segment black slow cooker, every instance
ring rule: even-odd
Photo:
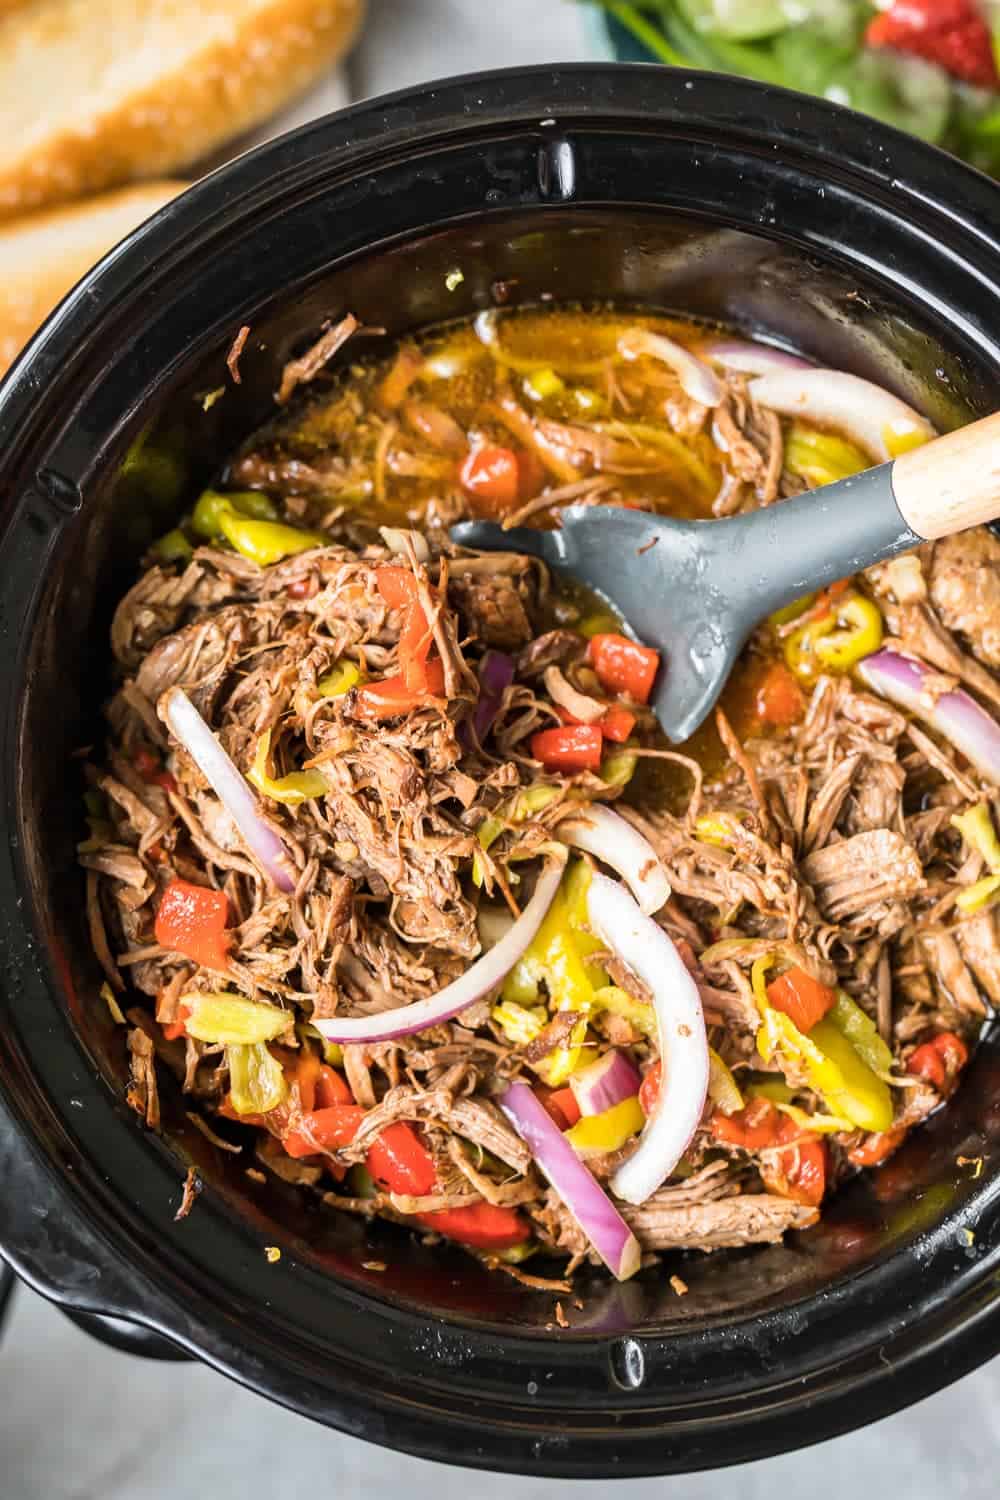
[[[869,120],[807,98],[713,75],[602,66],[533,69],[466,78],[368,103],[290,135],[222,169],[161,211],[76,288],[21,359],[0,392],[0,747],[7,835],[0,861],[0,1252],[25,1280],[72,1312],[110,1315],[158,1335],[276,1401],[332,1426],[427,1458],[563,1477],[667,1473],[761,1457],[851,1428],[932,1391],[1000,1350],[1000,1049],[987,1033],[964,1089],[887,1167],[843,1192],[821,1224],[787,1245],[676,1261],[685,1296],[656,1271],[620,1287],[596,1276],[564,1303],[571,1327],[555,1326],[553,1298],[486,1271],[458,1251],[429,1252],[389,1225],[365,1231],[275,1181],[259,1182],[188,1125],[179,1101],[166,1100],[166,1136],[150,1136],[124,1102],[122,1033],[97,995],[102,978],[89,950],[74,844],[82,835],[81,787],[73,755],[99,734],[110,610],[145,546],[233,446],[269,414],[279,366],[345,309],[396,334],[491,305],[555,299],[632,302],[725,320],[891,386],[945,428],[994,408],[1000,388],[1000,190],[953,160]],[[188,1219],[174,1222],[185,1171],[193,1163],[206,1186]],[[225,356],[240,325],[251,326],[237,387],[226,372]]]

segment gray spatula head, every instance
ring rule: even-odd
[[[916,545],[919,540],[901,518],[892,491],[890,463],[764,510],[716,521],[680,521],[612,506],[574,506],[560,512],[560,530],[509,529],[477,520],[452,527],[452,540],[466,548],[528,552],[592,588],[621,615],[634,638],[661,651],[662,662],[650,703],[665,733],[676,744],[688,738],[710,712],[746,639],[759,620],[797,597]]]

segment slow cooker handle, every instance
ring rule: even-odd
[[[9,1299],[18,1278],[61,1309],[78,1326],[105,1343],[123,1351],[165,1361],[187,1361],[193,1357],[150,1325],[160,1322],[157,1290],[140,1274],[115,1259],[114,1254],[91,1229],[81,1211],[51,1177],[7,1109],[0,1094],[0,1311]]]

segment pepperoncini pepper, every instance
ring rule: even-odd
[[[872,1069],[855,1044],[828,1015],[814,1024],[807,1035],[801,1033],[788,1016],[774,1009],[768,1001],[764,976],[775,961],[772,956],[756,960],[751,969],[751,984],[762,1022],[757,1038],[757,1050],[765,1062],[777,1053],[780,1059],[800,1066],[811,1088],[823,1097],[831,1114],[849,1121],[855,1127],[872,1132],[883,1132],[892,1125],[893,1107],[888,1086]],[[843,1024],[853,1027],[855,1035],[868,1047],[869,1041],[854,1017],[848,1015]]]
[[[333,698],[345,695],[352,688],[360,683],[363,675],[359,666],[355,662],[345,660],[338,663],[331,672],[319,680],[317,688],[320,695],[327,698]]]
[[[270,1003],[250,1000],[236,993],[193,991],[180,996],[180,1005],[186,1008],[185,1031],[191,1037],[210,1044],[243,1045],[261,1044],[274,1039],[287,1030],[291,1017],[290,1013]]]
[[[280,513],[267,495],[254,491],[224,493],[209,489],[201,494],[195,506],[191,523],[195,531],[206,540],[217,540],[222,534],[221,518],[224,513],[231,510],[244,517],[262,520],[277,521]]]
[[[793,421],[786,440],[785,455],[785,468],[791,473],[806,480],[811,486],[819,487],[853,475],[871,467],[870,459],[855,445],[839,437]]]
[[[247,778],[256,789],[269,798],[288,806],[296,806],[312,798],[322,796],[329,790],[329,786],[321,770],[310,770],[291,773],[279,779],[271,778],[267,772],[267,762],[270,751],[271,731],[267,730],[259,738],[252,764],[247,773]]]
[[[523,789],[496,810],[496,814],[485,817],[477,829],[477,839],[483,850],[488,850],[504,830],[507,823],[517,823],[527,820],[534,814],[550,804],[561,792],[556,786],[538,783]],[[483,884],[483,869],[480,861],[474,856],[472,877],[477,888]]]
[[[261,566],[269,566],[289,556],[317,547],[325,546],[329,539],[321,533],[302,530],[277,522],[243,518],[234,512],[223,513],[220,518],[222,534],[240,554]]]
[[[230,1101],[235,1112],[240,1115],[262,1115],[277,1107],[287,1096],[288,1088],[280,1062],[272,1056],[265,1043],[233,1044],[226,1047],[226,1054],[230,1078]]]
[[[1000,846],[988,803],[980,802],[960,816],[953,816],[949,822],[960,832],[967,845],[979,853],[986,864],[990,874],[964,888],[957,897],[957,905],[964,913],[972,913],[985,908],[1000,891]]]
[[[587,954],[600,950],[601,943],[584,930],[589,869],[582,860],[572,862],[534,940],[505,979],[501,994],[503,1001],[527,1006],[537,1002],[541,982],[545,983],[551,1009],[579,1011],[581,1018],[565,1041],[537,1065],[536,1070],[550,1087],[559,1087],[579,1065],[586,1036],[587,1019],[594,1007],[594,992],[607,985],[607,976],[599,966],[587,963]]]
[[[817,619],[811,618],[787,637],[784,648],[785,662],[797,677],[809,681],[825,670],[846,672],[858,662],[879,649],[883,638],[882,615],[873,603],[859,595],[850,593]]]

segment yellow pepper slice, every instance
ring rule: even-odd
[[[779,1075],[755,1076],[750,1083],[746,1085],[745,1092],[748,1098],[753,1099],[765,1098],[776,1104],[789,1104],[795,1095],[795,1090]]]
[[[788,471],[815,487],[831,483],[871,468],[871,461],[861,449],[841,437],[821,431],[798,422],[793,422],[786,440],[784,464]]]
[[[321,533],[303,530],[277,522],[244,518],[232,511],[220,514],[220,523],[222,534],[240,554],[261,566],[270,566],[286,557],[329,544],[329,538]]]
[[[855,1128],[851,1121],[834,1115],[810,1113],[785,1101],[775,1100],[776,1108],[795,1122],[801,1129],[811,1132],[825,1134],[852,1132]]]
[[[736,827],[741,820],[723,811],[715,814],[700,816],[695,823],[695,835],[702,842],[730,850],[735,843]]]
[[[523,388],[530,401],[541,402],[548,398],[560,395],[565,391],[565,384],[556,371],[550,368],[541,368],[524,377]]]
[[[844,990],[837,988],[835,1005],[828,1012],[827,1019],[847,1038],[866,1064],[877,1074],[891,1070],[893,1059],[891,1050],[879,1034],[876,1024]]]
[[[960,816],[951,816],[950,825],[960,832],[967,845],[980,854],[992,875],[1000,874],[1000,841],[997,836],[989,806],[986,802],[980,802]]]
[[[561,1088],[583,1063],[583,1047],[586,1039],[588,1024],[588,1018],[585,1014],[576,1024],[566,1041],[545,1058],[534,1065],[535,1071],[550,1088]]]
[[[769,622],[776,628],[792,622],[806,612],[815,601],[816,595],[812,593],[801,597],[772,613],[769,617]]]
[[[523,1045],[532,1041],[540,1034],[548,1018],[543,1007],[529,1008],[513,1001],[502,1000],[493,1006],[490,1017],[499,1025],[510,1042],[515,1045]]]
[[[363,675],[359,666],[354,662],[346,660],[338,663],[331,672],[318,681],[317,688],[320,695],[327,698],[333,698],[345,695],[352,688],[360,683]]]
[[[988,876],[968,886],[958,894],[956,903],[960,910],[968,914],[975,913],[989,906],[1000,890],[1000,874]]]
[[[644,1127],[645,1116],[637,1096],[633,1096],[596,1115],[583,1116],[565,1135],[570,1144],[582,1155],[616,1151]]]
[[[824,667],[843,672],[847,671],[859,661],[879,649],[883,639],[883,623],[881,613],[873,602],[859,595],[849,593],[836,609],[836,623],[841,628],[816,635],[814,648],[817,656]]]
[[[224,493],[207,488],[200,496],[195,506],[192,518],[193,529],[201,536],[208,540],[218,539],[223,533],[221,521],[224,513],[231,511],[243,517],[263,520],[278,521],[279,510],[267,495],[254,491]]]
[[[560,793],[557,787],[544,784],[535,784],[520,791],[506,803],[499,806],[495,815],[488,816],[480,823],[476,836],[481,847],[487,851],[509,823],[518,823],[526,820],[552,802]],[[483,871],[481,862],[474,856],[472,876],[474,884],[478,887],[483,883]]]
[[[273,1040],[287,1030],[291,1018],[289,1012],[265,1002],[253,1001],[234,993],[193,991],[181,996],[180,1003],[190,1012],[185,1021],[185,1030],[191,1037],[211,1044],[256,1044]]]
[[[929,441],[930,434],[918,427],[901,423],[899,426],[887,425],[882,432],[883,441],[891,459],[898,458],[904,454],[922,446]]]
[[[267,762],[270,751],[271,731],[267,730],[259,738],[252,764],[247,773],[247,779],[265,796],[286,806],[296,806],[312,798],[325,795],[330,787],[321,771],[317,769],[291,773],[279,779],[272,779],[267,772]]]
[[[727,1065],[714,1049],[709,1047],[709,1072],[708,1095],[715,1107],[727,1115],[735,1113],[745,1107],[742,1094],[733,1074]]]
[[[230,1078],[230,1098],[234,1109],[240,1114],[265,1114],[282,1103],[287,1095],[287,1085],[281,1065],[271,1054],[264,1042],[247,1045],[234,1044],[227,1047],[226,1052]]]
[[[847,1119],[858,1128],[873,1132],[883,1132],[891,1126],[894,1112],[889,1087],[871,1068],[851,1041],[827,1015],[810,1029],[808,1036],[799,1031],[789,1017],[773,1008],[767,999],[764,975],[776,960],[766,955],[754,963],[751,970],[751,984],[762,1022],[757,1038],[757,1050],[763,1060],[768,1061],[776,1054],[801,1062],[810,1086],[825,1099],[831,1114]]]
[[[812,1045],[803,1057],[812,1087],[822,1095],[832,1113],[850,1120],[857,1128],[876,1133],[887,1131],[892,1124],[894,1112],[890,1090],[861,1057],[852,1044],[826,1016],[811,1028],[808,1038],[802,1040]],[[813,1047],[819,1054],[818,1058],[811,1055]]]
[[[604,1010],[627,1019],[642,1035],[655,1040],[658,1034],[655,1011],[651,1005],[634,999],[623,990],[613,985],[606,985],[595,990],[593,998],[593,1007],[595,1011]]]

